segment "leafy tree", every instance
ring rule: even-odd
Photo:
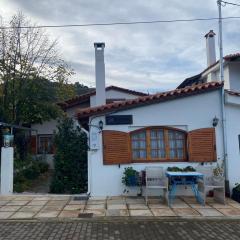
[[[32,108],[27,110],[29,114],[31,109],[33,111],[30,117],[30,123],[36,121],[36,123],[49,119],[49,114],[46,114],[44,119],[45,105],[49,99],[46,96],[46,101],[39,103],[36,107],[36,101],[39,96],[39,101],[43,100],[41,92],[35,99],[32,95],[37,93],[37,90],[45,92],[47,79],[51,81],[61,82],[63,78],[65,82],[73,74],[73,70],[62,60],[57,49],[57,40],[50,40],[49,35],[42,29],[38,28],[34,28],[35,24],[31,23],[30,20],[26,19],[22,13],[15,14],[7,26],[3,24],[1,27],[0,38],[0,83],[1,89],[0,93],[1,103],[0,112],[2,110],[3,120],[13,123],[19,124],[26,121],[25,114],[20,114],[22,109],[26,110],[26,104],[24,103],[23,99],[26,99],[27,104],[32,104]],[[57,110],[53,110],[52,106],[48,106],[51,115],[54,115]],[[27,90],[33,90],[33,94]],[[32,86],[27,87],[28,83]],[[40,108],[44,106],[44,110]],[[33,116],[34,113],[38,116]]]
[[[74,83],[75,93],[76,95],[80,95],[88,92],[92,90],[92,89],[87,87],[87,86],[84,85],[79,83],[80,82],[76,82]]]
[[[69,193],[73,194],[87,192],[87,152],[88,148],[87,141],[87,137],[85,133],[78,127],[74,127],[74,123],[72,119],[68,118],[64,118],[59,124],[57,133],[55,135],[55,139],[56,151],[54,159],[55,166],[55,170],[50,189],[51,193]]]
[[[18,103],[16,111],[16,121],[27,124],[37,123],[41,123],[46,120],[55,119],[61,115],[61,109],[55,104],[57,100],[56,91],[54,87],[49,80],[37,76],[33,78],[26,79],[24,84],[20,92],[16,94],[17,100],[18,98]]]

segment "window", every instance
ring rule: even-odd
[[[146,159],[147,154],[146,141],[146,133],[144,130],[143,132],[139,132],[132,134],[132,155],[133,159]]]
[[[39,135],[38,138],[38,153],[41,154],[53,154],[53,136],[51,135]]]
[[[186,161],[186,133],[182,130],[175,129],[171,128],[156,127],[152,128],[141,129],[136,131],[131,132],[131,149],[132,159],[136,161],[146,160],[159,161]]]

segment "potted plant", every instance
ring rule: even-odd
[[[238,183],[234,184],[237,185],[233,188],[232,193],[232,199],[240,203],[240,184]]]
[[[216,168],[213,169],[213,181],[220,182],[224,181],[224,170],[223,163],[220,165],[218,162]]]
[[[133,167],[128,167],[126,168],[125,168],[123,173],[122,182],[125,186],[139,186],[140,182],[139,184],[139,172],[132,168]]]

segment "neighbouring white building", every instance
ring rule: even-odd
[[[181,167],[203,165],[213,165],[224,162],[226,170],[226,179],[232,189],[236,183],[240,181],[240,126],[239,122],[240,116],[240,54],[229,55],[224,58],[224,69],[225,83],[219,82],[219,64],[216,60],[214,32],[210,31],[206,36],[208,68],[201,73],[187,79],[175,90],[140,97],[115,103],[103,104],[104,99],[99,99],[96,106],[78,110],[77,117],[80,124],[89,119],[89,136],[90,148],[88,156],[88,184],[89,193],[93,196],[111,196],[123,194],[125,187],[122,183],[123,168],[131,166],[138,171],[144,170],[146,166],[161,166],[165,168],[172,166],[177,166]],[[100,81],[96,70],[96,82]],[[97,127],[103,125],[102,131]],[[134,190],[129,194],[136,194]],[[103,52],[103,48],[98,50]],[[104,94],[99,95],[104,98]]]

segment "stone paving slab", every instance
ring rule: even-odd
[[[222,213],[215,209],[211,208],[212,209],[197,209],[198,212],[204,217],[217,217],[224,216]]]
[[[99,204],[95,205],[92,204],[88,205],[86,207],[87,210],[100,210],[98,209],[103,210],[105,209],[105,204]]]
[[[4,211],[5,212],[13,212],[17,211],[22,207],[20,206],[13,206],[9,205],[11,206],[5,205],[7,206],[3,206],[0,208],[0,212]]]
[[[36,218],[56,218],[59,214],[61,212],[57,211],[43,211],[39,212],[36,216]]]
[[[114,217],[118,216],[122,216],[120,217],[124,216],[127,217],[125,216],[129,216],[129,212],[128,210],[118,209],[108,209],[106,212],[106,216]]]
[[[152,212],[154,216],[159,217],[171,217],[176,216],[175,212],[170,208],[162,208],[160,209],[151,209]]]
[[[26,205],[28,206],[24,206],[19,209],[20,212],[23,212],[21,211],[26,212],[38,212],[39,211],[44,207],[40,206],[32,206]],[[1,208],[0,210],[1,212]]]
[[[18,200],[13,200],[9,202],[5,205],[14,206],[21,206],[25,205],[30,201]]]
[[[132,210],[137,209],[143,210],[147,210],[148,208],[148,206],[144,204],[135,203],[137,204],[132,203],[130,204],[128,204],[128,208]]]
[[[83,210],[85,207],[85,205],[65,205],[64,210],[72,210],[70,211],[75,210]]]
[[[107,209],[112,210],[126,210],[127,209],[127,205],[125,204],[107,204]]]
[[[193,217],[200,216],[200,213],[195,210],[191,208],[175,208],[173,211],[175,212],[177,216],[186,217]]]
[[[156,208],[154,209],[159,208],[168,208],[168,205],[167,205],[163,203],[157,203],[159,204],[154,203],[156,204],[149,204],[148,207],[151,208]]]
[[[66,210],[62,211],[61,212],[58,217],[61,218],[76,218],[80,215],[78,214],[82,211],[64,211]]]
[[[13,215],[11,215],[10,219],[26,219],[33,218],[33,216],[37,213],[35,212],[18,212],[14,213]]]
[[[103,216],[112,217],[134,216],[139,217],[171,217],[175,216],[182,217],[240,217],[240,204],[231,199],[227,199],[225,205],[214,202],[214,198],[207,198],[207,204],[204,206],[196,202],[195,197],[184,197],[176,198],[170,208],[164,203],[162,198],[158,197],[153,197],[149,198],[149,204],[146,206],[144,197],[126,197],[122,196],[112,197],[91,198],[90,200],[74,200],[73,197],[67,196],[43,196],[39,195],[35,196],[19,195],[15,195],[11,196],[0,196],[0,219],[20,219],[31,218],[35,219],[48,218],[81,218],[81,214],[85,214],[85,217],[105,217]]]
[[[98,209],[90,210],[87,209],[82,212],[85,213],[93,214],[93,216],[97,216],[97,217],[101,216],[101,217],[106,215],[106,211],[102,209]]]
[[[6,201],[2,200],[0,202],[0,206],[7,204],[9,201],[5,200]]]
[[[223,209],[219,209],[217,210],[226,216],[240,216],[240,209],[232,208],[221,208]]]
[[[63,209],[65,205],[46,205],[42,207],[42,211],[59,211]]]
[[[149,209],[141,210],[137,209],[139,210],[135,209],[133,210],[129,210],[130,214],[130,216],[136,216],[140,217],[138,216],[144,217],[149,216],[147,217],[152,216],[154,215],[152,213]]]
[[[26,205],[29,205],[36,206],[34,205],[38,206],[43,206],[44,205],[49,201],[45,200],[35,200],[35,199],[31,201]]]
[[[194,209],[198,209],[201,208],[199,209],[206,208],[213,208],[211,206],[207,204],[203,205],[202,205],[198,203],[193,203],[195,204],[189,204],[190,207]]]

